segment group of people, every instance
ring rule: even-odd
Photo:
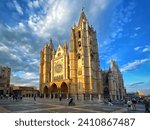
[[[131,100],[130,98],[127,102],[128,107],[128,111],[132,110],[130,109],[136,110],[136,106],[137,102],[135,98]]]
[[[132,100],[130,98],[127,102],[128,107],[128,111],[132,110],[136,110],[136,107],[137,101],[134,97]],[[148,99],[145,99],[143,102],[143,103],[145,107],[145,112],[149,112],[148,113],[150,112],[149,107],[150,109],[150,103]]]

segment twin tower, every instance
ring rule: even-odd
[[[51,98],[58,98],[59,96],[63,97],[61,98],[74,97],[80,100],[81,99],[85,99],[100,98],[104,91],[103,84],[102,72],[100,69],[99,60],[98,45],[96,36],[96,32],[93,28],[89,26],[88,21],[85,15],[84,11],[82,11],[80,17],[78,24],[73,26],[71,29],[70,38],[70,48],[68,52],[67,42],[63,46],[59,43],[57,50],[55,50],[51,39],[49,43],[47,43],[41,52],[40,57],[40,90],[41,96],[43,96]]]

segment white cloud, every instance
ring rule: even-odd
[[[29,26],[34,32],[36,34],[39,36],[45,37],[49,37],[50,33],[55,30],[54,29],[60,33],[65,32],[65,29],[66,23],[70,22],[71,14],[71,10],[68,10],[68,9],[70,5],[69,1],[56,1],[52,3],[50,2],[48,2],[48,5],[46,6],[44,6],[45,15],[44,16],[42,11],[40,15],[36,15],[36,14],[30,16],[28,20],[28,24]],[[49,7],[46,7],[48,6],[49,4]],[[51,4],[52,4],[54,5],[50,5]]]
[[[31,8],[38,8],[40,5],[39,0],[35,0],[33,1],[29,1],[28,3],[28,7]]]
[[[142,47],[137,46],[139,47],[135,47],[134,50],[137,51]]]
[[[22,59],[17,55],[11,53],[9,54],[11,58],[11,59],[15,60],[19,62],[22,62]]]
[[[10,26],[6,24],[6,29],[11,32],[25,32],[26,31],[26,27],[25,27],[24,23],[20,22],[15,26]]]
[[[19,28],[23,30],[25,29],[25,27],[23,23],[21,22],[19,22],[18,25]]]
[[[106,9],[110,2],[106,0],[94,0],[93,2],[92,0],[91,9],[92,10],[90,10],[92,14],[96,14],[97,11],[101,10],[101,11]]]
[[[2,52],[8,55],[11,59],[16,61],[20,62],[23,60],[20,58],[21,57],[15,54],[14,53],[14,49],[10,48],[3,43],[0,43],[0,52]]]
[[[149,52],[150,50],[150,46],[146,45],[144,49],[143,48],[142,52]]]
[[[136,31],[141,29],[141,27],[136,27],[135,29]]]
[[[23,15],[23,12],[21,7],[17,2],[16,0],[13,0],[13,2],[18,13],[22,15]]]
[[[39,66],[39,62],[40,63],[38,59],[32,59],[32,62],[31,60],[30,65],[35,65]]]
[[[14,77],[18,77],[26,80],[34,80],[39,78],[39,76],[33,72],[32,72],[18,71],[16,72],[14,72],[13,75]]]
[[[0,43],[0,52],[4,52],[9,53],[10,49],[5,45],[6,44]]]
[[[150,57],[149,60],[147,57],[146,59],[138,60],[136,60],[125,65],[121,68],[121,72],[126,72],[127,71],[136,69],[138,66],[148,61],[150,61]]]
[[[135,51],[141,50],[139,51],[144,53],[145,52],[149,52],[150,50],[150,46],[148,45],[146,45],[142,47],[139,46],[134,48]]]

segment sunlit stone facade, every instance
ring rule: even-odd
[[[118,93],[112,93],[120,88],[124,91],[123,81],[122,77],[115,81],[118,82],[122,82],[120,87],[113,86],[111,83],[106,85],[103,82],[104,78],[103,78],[105,71],[104,72],[100,69],[98,47],[96,32],[89,24],[84,12],[82,10],[78,24],[73,26],[70,33],[70,48],[67,47],[67,43],[62,44],[64,45],[59,44],[57,50],[54,49],[53,43],[52,39],[45,45],[41,52],[40,57],[40,90],[41,96],[53,98],[57,98],[61,96],[65,98],[71,96],[78,100],[82,100],[86,99],[93,100],[98,99],[100,100],[104,98],[108,98],[116,99]],[[107,87],[109,92],[109,96],[104,94],[105,87]],[[123,91],[118,98],[123,98],[125,93]],[[114,69],[111,74],[111,75],[115,74]],[[110,82],[112,82],[110,75]],[[110,89],[114,87],[116,89]],[[121,72],[120,74],[119,76],[121,76]]]

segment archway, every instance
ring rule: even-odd
[[[56,84],[54,82],[51,86],[51,90],[50,88],[51,94],[51,98],[57,98],[58,96],[58,89]]]
[[[110,98],[109,91],[108,87],[105,87],[104,90],[104,99],[109,99]]]
[[[62,98],[67,98],[68,90],[67,84],[64,82],[61,84],[61,86],[60,90]]]
[[[44,97],[48,98],[49,96],[48,87],[46,85],[44,88]]]

